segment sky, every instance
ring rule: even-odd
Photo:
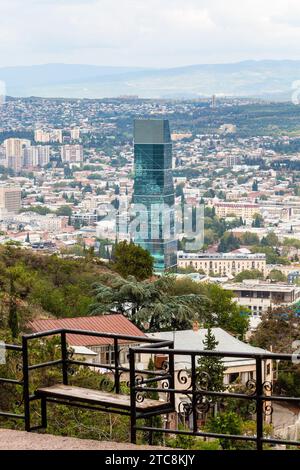
[[[0,67],[49,63],[69,63],[120,66],[169,67],[206,63],[223,63],[254,59],[300,59],[300,0],[0,0]]]

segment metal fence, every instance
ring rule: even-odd
[[[110,393],[122,394],[122,382],[127,383],[130,389],[130,407],[129,411],[131,442],[135,443],[137,439],[137,432],[148,432],[151,441],[154,432],[174,436],[179,434],[224,440],[253,442],[258,451],[262,451],[265,445],[284,444],[290,446],[300,446],[300,441],[286,440],[266,435],[264,431],[265,424],[272,418],[274,403],[285,404],[292,404],[300,409],[300,397],[287,395],[285,391],[278,388],[275,380],[265,380],[267,362],[274,364],[284,361],[291,363],[295,356],[284,354],[257,354],[211,351],[175,350],[173,342],[146,337],[137,337],[79,330],[61,329],[22,336],[22,346],[6,345],[6,350],[22,355],[22,380],[11,378],[0,378],[0,382],[23,387],[23,400],[24,412],[20,414],[1,410],[0,402],[0,418],[24,419],[25,430],[30,431],[46,427],[45,411],[42,404],[42,422],[40,426],[31,427],[31,402],[39,399],[30,388],[30,375],[32,371],[57,366],[61,372],[61,382],[68,386],[72,366],[106,370],[111,383]],[[199,417],[211,417],[217,402],[219,409],[227,399],[245,401],[256,427],[254,435],[240,435],[210,432],[199,424]],[[199,371],[198,362],[200,357],[252,361],[255,367],[255,375],[245,383],[242,392],[236,390],[233,384],[223,390],[216,390],[209,373],[204,370]],[[85,362],[74,358],[67,343],[68,335],[75,335],[104,338],[108,341],[113,352],[111,363]],[[30,363],[30,340],[47,338],[54,336],[59,337],[61,350],[59,359],[35,364]],[[186,424],[185,430],[164,425],[161,427],[153,426],[150,419],[138,421],[142,418],[150,418],[156,414],[164,414],[166,402],[169,406],[167,413],[171,413]],[[162,409],[154,412],[150,410],[140,411],[138,405],[155,391],[159,396]],[[155,359],[159,356],[164,358],[161,364],[152,370],[138,367],[141,356],[145,365],[150,358]],[[128,354],[128,363],[122,364],[120,360],[120,353],[125,347]],[[89,410],[94,408],[88,405]]]

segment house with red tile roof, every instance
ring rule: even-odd
[[[51,330],[65,329],[94,331],[94,332],[115,334],[145,338],[146,336],[143,332],[122,314],[110,314],[112,315],[91,316],[56,319],[45,319],[33,320],[28,324],[28,328],[31,332],[35,333]],[[114,354],[113,339],[73,334],[67,334],[67,343],[74,350],[75,354],[84,348],[94,352],[92,360],[94,363],[110,365],[114,360]],[[140,342],[131,342],[127,340],[118,339],[120,347],[120,355],[119,359],[121,364],[128,363],[127,357],[129,346],[139,346]]]

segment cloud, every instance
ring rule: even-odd
[[[298,46],[300,38],[300,6],[298,0],[243,0],[193,0],[25,0],[0,0],[0,64],[11,65],[52,62],[94,63],[101,65],[138,65],[163,67],[206,62],[229,62],[246,59],[277,58],[299,58]]]

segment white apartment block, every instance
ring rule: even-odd
[[[6,167],[11,169],[17,172],[21,171],[23,164],[23,152],[24,148],[28,147],[32,144],[29,140],[23,139],[11,138],[5,140],[3,145],[5,150],[5,163]]]
[[[0,187],[0,209],[1,209],[8,212],[18,212],[21,207],[21,188],[17,187],[8,187],[2,186],[4,187]]]
[[[61,147],[61,157],[63,162],[68,163],[82,163],[83,161],[83,146],[79,144],[71,145],[68,144]]]
[[[26,147],[23,150],[23,164],[25,168],[30,168],[39,166],[42,167],[48,164],[50,160],[50,146],[36,145],[38,146],[34,146]]]
[[[34,138],[36,142],[41,143],[46,143],[55,142],[62,143],[63,139],[62,129],[52,129],[50,130],[36,129],[34,134]]]
[[[259,317],[264,313],[268,311],[268,309],[286,305],[291,305],[300,300],[300,287],[294,285],[283,283],[273,283],[265,281],[255,280],[245,280],[240,283],[227,283],[222,286],[225,290],[229,290],[233,292],[237,303],[242,307],[249,309],[254,317]]]
[[[266,268],[266,255],[261,253],[252,254],[216,253],[187,253],[180,250],[177,254],[177,264],[178,268],[183,268],[183,269],[191,267],[198,271],[202,271],[207,275],[213,274],[214,275],[218,275],[226,277],[234,277],[238,274],[246,270],[260,270],[265,276]]]
[[[259,205],[255,204],[246,203],[224,202],[218,202],[212,204],[215,209],[216,215],[221,218],[225,218],[229,216],[233,215],[238,218],[241,217],[243,220],[252,219],[254,215],[260,213],[260,209]]]
[[[80,128],[73,128],[72,130],[71,128],[70,135],[72,140],[79,140],[80,138]]]

